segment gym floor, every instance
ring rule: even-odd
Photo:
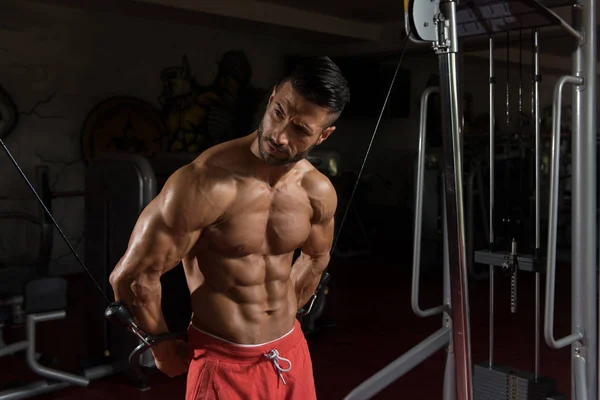
[[[325,314],[336,324],[308,337],[313,359],[317,392],[320,399],[342,399],[355,387],[439,328],[441,324],[440,316],[423,319],[415,317],[410,306],[411,264],[410,251],[404,252],[378,252],[379,256],[370,256],[362,260],[334,260],[331,265],[332,281]],[[518,313],[511,316],[509,298],[509,281],[507,277],[496,274],[495,362],[532,372],[534,355],[534,278],[529,274],[523,273],[519,276]],[[82,305],[86,295],[83,285],[85,275],[70,278],[70,295],[73,305],[66,320],[47,323],[40,327],[39,351],[57,358],[61,368],[76,368],[78,355],[85,354],[84,338],[78,336],[79,321],[84,312],[102,312],[86,309]],[[56,399],[68,400],[81,399],[184,399],[185,377],[169,379],[159,374],[153,377],[151,389],[141,392],[117,376],[92,382],[88,388],[70,388],[38,397],[45,400]],[[445,353],[440,351],[377,395],[374,399],[420,398],[435,400],[442,398]],[[474,364],[488,360],[488,279],[470,284],[472,354]],[[559,391],[568,395],[570,391],[570,368],[569,349],[552,350],[544,342],[541,334],[541,375],[555,377]],[[570,275],[568,265],[557,266],[557,291],[555,336],[567,335],[570,322]],[[421,308],[438,305],[442,294],[440,271],[433,271],[422,275],[421,296]],[[16,383],[28,378],[26,365],[17,356],[0,359],[1,374],[0,383]],[[18,336],[19,332],[7,332],[7,336]],[[542,279],[542,304],[544,297]]]

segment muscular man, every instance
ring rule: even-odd
[[[328,138],[335,129],[335,123],[349,99],[349,89],[337,66],[329,58],[319,57],[306,62],[275,86],[258,129],[250,135],[214,146],[172,175],[159,194],[143,211],[133,231],[128,248],[109,278],[117,299],[127,305],[140,326],[152,335],[168,332],[161,310],[160,276],[182,262],[191,296],[193,314],[189,330],[188,345],[175,341],[155,346],[152,350],[158,368],[170,377],[188,372],[186,399],[289,399],[308,400],[316,398],[311,361],[307,345],[296,317],[298,309],[307,303],[330,259],[337,198],[331,182],[305,159],[309,152]],[[301,256],[291,265],[295,249],[301,249]]]

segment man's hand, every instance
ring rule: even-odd
[[[161,343],[152,348],[152,351],[155,359],[155,363],[158,369],[169,377],[173,377],[184,374],[188,371],[189,363],[189,348],[186,342],[180,340],[168,341],[170,342]]]

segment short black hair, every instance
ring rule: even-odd
[[[322,56],[305,59],[298,63],[291,73],[284,77],[278,86],[290,82],[294,90],[307,100],[322,107],[329,109],[331,113],[340,114],[343,110],[345,106],[350,100],[350,90],[347,81],[342,74],[340,68],[328,57]]]

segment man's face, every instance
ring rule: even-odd
[[[293,90],[292,85],[287,82],[276,89],[274,89],[269,101],[265,114],[258,128],[258,146],[262,159],[270,165],[283,165],[297,162],[307,157],[311,150],[323,142],[336,129],[331,124],[333,118],[329,110],[309,102]]]

